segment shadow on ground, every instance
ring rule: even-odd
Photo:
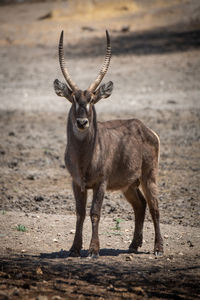
[[[194,49],[200,49],[200,29],[194,29],[186,28],[183,30],[181,30],[182,27],[180,23],[179,25],[172,27],[163,27],[149,31],[122,33],[115,35],[110,32],[111,37],[112,51],[113,55],[133,54],[137,55],[160,54],[187,51]],[[71,46],[69,43],[66,47],[65,45],[66,55],[81,56],[89,57],[101,55],[105,50],[105,38],[95,38],[88,41],[81,41],[81,44]]]
[[[103,248],[105,249],[100,249],[99,256],[102,257],[109,257],[107,256],[114,257],[118,256],[121,254],[128,254],[130,253],[128,249],[127,250],[108,248]],[[41,253],[40,256],[42,258],[47,258],[51,259],[60,258],[68,258],[70,255],[70,251],[68,251],[62,250],[58,252],[46,253]],[[81,250],[80,256],[83,258],[89,257],[88,256],[88,251],[86,250]],[[151,253],[147,252],[138,251],[137,253],[133,253],[136,254],[149,254]]]
[[[101,258],[94,260],[84,258],[54,259],[48,259],[37,256],[26,255],[22,256],[14,256],[9,258],[1,257],[0,270],[0,284],[16,287],[21,290],[22,295],[24,290],[31,295],[33,295],[36,287],[42,283],[44,292],[46,287],[48,294],[56,290],[60,295],[65,296],[76,297],[79,295],[96,297],[101,295],[102,297],[111,296],[130,295],[134,294],[145,299],[151,297],[159,297],[163,299],[197,299],[200,291],[199,287],[198,276],[194,273],[200,269],[200,265],[190,265],[189,259],[177,258],[175,263],[172,264],[164,258],[160,260],[155,260],[149,261],[148,256],[143,259],[138,259],[134,256],[132,261],[128,261],[122,253],[121,260],[115,261],[110,258],[105,259]],[[185,261],[189,262],[186,265]]]
[[[70,251],[68,251],[62,250],[58,252],[46,253],[41,253],[40,256],[42,258],[48,258],[52,259],[57,258],[66,258],[70,256]],[[105,248],[100,250],[99,256],[119,256],[120,254],[124,254],[128,253],[128,250],[115,249],[111,249]],[[85,259],[88,255],[88,251],[86,250],[81,250],[80,256],[84,258],[85,256]]]

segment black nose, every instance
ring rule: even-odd
[[[89,122],[87,118],[77,118],[76,122],[77,120],[77,124],[78,128],[83,129],[87,127],[88,127]]]

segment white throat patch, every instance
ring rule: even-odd
[[[89,127],[84,130],[81,130],[78,128],[76,123],[73,123],[73,132],[75,136],[78,140],[84,140],[88,133]]]

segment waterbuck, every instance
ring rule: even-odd
[[[106,190],[121,190],[128,202],[132,205],[135,215],[135,226],[133,239],[129,247],[129,252],[137,252],[138,248],[142,246],[143,234],[143,227],[147,201],[154,224],[155,234],[154,254],[158,255],[163,253],[163,241],[160,233],[158,199],[157,192],[157,177],[159,157],[159,139],[156,133],[147,127],[140,121],[136,119],[120,120],[116,120],[104,122],[97,122],[95,107],[96,103],[103,98],[109,97],[112,94],[113,84],[110,80],[107,84],[100,84],[108,69],[111,57],[111,52],[110,37],[106,30],[107,46],[105,60],[99,73],[95,81],[91,84],[87,90],[82,91],[78,87],[72,80],[64,61],[63,40],[63,30],[60,35],[59,48],[59,59],[61,70],[67,83],[62,83],[57,78],[54,82],[54,88],[57,95],[64,97],[71,102],[71,106],[68,117],[67,130],[67,145],[65,155],[65,164],[72,178],[72,183],[73,191],[76,203],[76,215],[77,215],[75,236],[70,252],[70,256],[79,256],[82,245],[82,233],[86,210],[87,193],[88,189],[93,189],[93,199],[90,214],[92,226],[92,236],[89,248],[89,256],[95,257],[98,256],[100,246],[99,243],[98,230],[102,204],[104,196]],[[140,191],[141,186],[143,193]]]

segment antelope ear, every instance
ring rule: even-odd
[[[64,97],[70,101],[72,103],[73,101],[72,92],[66,84],[61,82],[57,79],[55,79],[54,83],[54,87],[55,93],[59,96]]]
[[[108,98],[112,93],[113,87],[113,83],[114,82],[110,81],[108,83],[100,85],[100,87],[95,91],[94,96],[94,104],[98,102],[99,100],[103,98]]]

